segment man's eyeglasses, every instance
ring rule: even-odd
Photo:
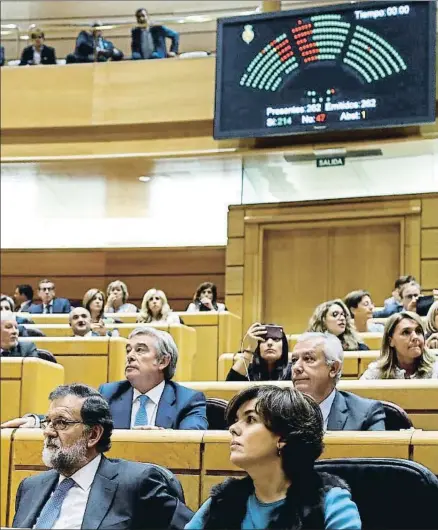
[[[46,417],[40,421],[41,428],[46,429],[50,423],[51,428],[57,431],[63,431],[69,428],[70,425],[79,424],[84,424],[84,422],[80,421],[68,420],[60,418],[58,419],[50,420]]]
[[[46,291],[51,292],[49,291],[53,291],[54,288],[52,287],[46,287],[39,289],[44,292]]]

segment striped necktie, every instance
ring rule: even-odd
[[[149,422],[146,409],[146,405],[150,398],[146,395],[140,395],[138,398],[140,405],[136,415],[135,418],[134,426],[139,426],[148,425]]]
[[[52,529],[60,514],[61,508],[69,490],[77,483],[71,478],[67,478],[58,484],[52,495],[43,508],[37,521],[34,527],[36,529]]]

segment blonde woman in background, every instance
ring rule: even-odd
[[[125,283],[119,280],[115,280],[108,285],[107,290],[107,301],[104,310],[105,313],[134,313],[138,312],[137,307],[133,304],[127,302],[129,297],[129,293],[127,287]]]
[[[112,336],[119,336],[119,332],[116,329],[110,332],[106,329],[106,324],[112,324],[116,321],[113,318],[104,316],[105,298],[105,294],[100,290],[96,288],[92,288],[85,293],[83,300],[82,307],[88,310],[91,316],[91,327],[92,331],[102,336],[110,334]]]
[[[436,300],[429,309],[426,319],[426,347],[433,349],[438,349],[438,300]]]
[[[425,345],[425,334],[422,319],[415,313],[407,311],[402,311],[388,318],[385,326],[380,356],[378,360],[370,364],[368,368],[360,378],[365,379],[438,379],[438,361],[432,353],[428,351]]]
[[[180,324],[180,318],[172,311],[168,303],[166,295],[163,291],[152,288],[145,293],[142,303],[139,318],[138,316],[137,323],[151,323]]]
[[[316,308],[309,322],[308,332],[328,332],[334,334],[341,341],[344,351],[369,350],[368,346],[363,342],[358,334],[355,330],[350,314],[349,310],[341,299],[336,299],[324,302]]]

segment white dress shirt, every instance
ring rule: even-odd
[[[33,63],[34,65],[38,65],[41,64],[41,54],[43,47],[42,45],[39,52],[33,45]]]
[[[148,419],[148,425],[155,426],[155,422],[156,418],[158,405],[165,387],[165,381],[162,381],[160,384],[153,388],[145,394],[149,397],[149,399],[146,405],[146,411]],[[136,415],[140,407],[140,402],[138,398],[142,395],[138,390],[134,388],[133,393],[133,401],[131,415],[131,428],[134,428]]]
[[[319,404],[323,416],[324,424],[324,430],[327,430],[328,419],[336,394],[336,389],[332,389],[334,390]]]
[[[70,477],[76,482],[76,485],[69,490],[64,500],[60,511],[60,515],[52,529],[70,529],[75,530],[81,528],[90,491],[93,482],[99,465],[101,461],[101,456],[100,454]],[[66,477],[60,474],[59,483],[63,481]]]
[[[48,306],[49,310],[49,314],[53,312],[53,300],[48,304],[43,304],[43,314],[46,313],[46,309]]]

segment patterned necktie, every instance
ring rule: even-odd
[[[57,486],[52,495],[43,508],[37,521],[34,527],[36,529],[52,529],[56,521],[59,517],[62,505],[68,492],[76,483],[72,478],[66,478]]]
[[[138,398],[140,405],[136,415],[135,418],[134,426],[139,426],[148,425],[149,422],[146,409],[146,405],[150,398],[146,395],[140,395]]]
[[[44,308],[44,313],[46,314],[50,314],[51,312],[51,307],[50,305],[46,305]]]

